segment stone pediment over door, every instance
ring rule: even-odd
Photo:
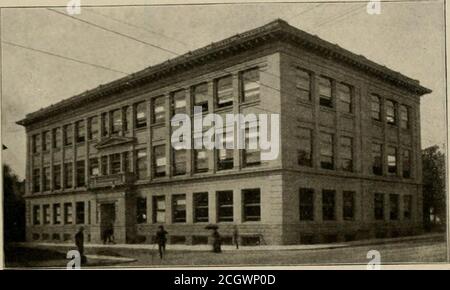
[[[116,136],[110,136],[112,137],[107,137],[100,140],[95,146],[99,151],[118,152],[119,152],[132,149],[136,141],[136,138],[132,137]]]

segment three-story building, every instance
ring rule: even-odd
[[[205,228],[208,224],[218,224],[225,243],[231,243],[232,234],[237,226],[242,244],[284,244],[330,242],[378,237],[392,237],[420,232],[422,227],[421,157],[420,130],[420,96],[431,92],[416,81],[291,26],[279,19],[264,26],[226,39],[78,95],[28,115],[17,123],[26,127],[27,141],[26,195],[27,241],[72,241],[77,227],[84,225],[90,242],[100,242],[106,229],[113,227],[116,243],[152,243],[158,225],[163,224],[170,234],[169,243],[203,244],[208,242],[209,230]],[[171,145],[171,119],[174,114],[184,113],[193,118],[193,106],[201,107],[204,114],[280,114],[280,128],[270,128],[278,131],[280,152],[275,160],[262,160],[260,149],[207,149],[175,150]],[[192,132],[192,139],[199,138],[201,132]]]

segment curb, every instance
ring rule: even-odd
[[[430,234],[417,236],[394,238],[364,240],[341,243],[305,245],[295,245],[251,246],[240,246],[239,250],[232,245],[228,245],[222,246],[222,251],[246,251],[295,250],[305,251],[312,250],[330,249],[363,246],[400,243],[402,242],[428,240],[433,240],[441,238],[445,239],[445,234],[439,234]],[[139,250],[157,250],[157,245],[153,244],[116,244],[112,245],[94,244],[85,244],[85,248],[110,249]],[[167,245],[167,250],[174,251],[211,251],[211,245]],[[16,243],[12,246],[20,246],[32,248],[37,247],[57,247],[61,248],[68,247],[75,247],[71,244],[41,243],[23,242],[25,243]]]

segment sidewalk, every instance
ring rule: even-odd
[[[417,236],[393,238],[381,239],[364,240],[348,242],[327,244],[301,245],[272,245],[250,246],[240,246],[238,250],[233,245],[222,245],[222,251],[268,251],[289,250],[313,250],[328,249],[352,247],[360,246],[375,245],[395,243],[421,241],[442,239],[445,240],[445,233],[438,233],[436,234],[428,234]],[[102,244],[95,244],[87,243],[84,248],[107,249],[138,249],[157,250],[158,246],[155,244],[110,244],[106,245]],[[211,251],[211,245],[186,245],[168,244],[166,247],[167,250],[182,251]],[[15,243],[14,246],[18,246],[31,248],[38,247],[60,248],[75,247],[71,244],[39,243],[27,242],[25,243]]]

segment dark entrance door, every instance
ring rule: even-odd
[[[115,208],[115,204],[113,203],[108,203],[104,204],[101,204],[101,215],[100,228],[101,232],[102,240],[105,241],[108,234],[112,234],[113,236],[114,230],[114,226],[116,217]]]

